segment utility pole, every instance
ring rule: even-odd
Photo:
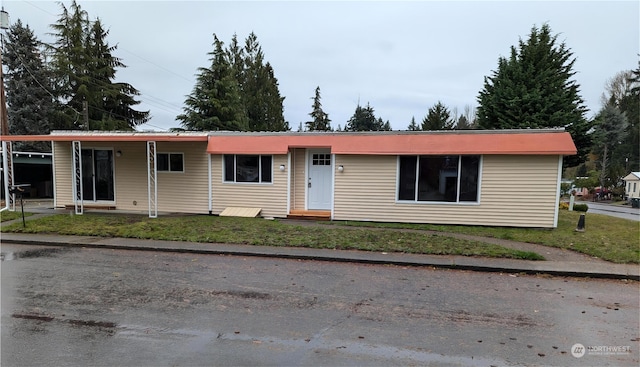
[[[83,105],[83,110],[82,112],[84,129],[88,131],[89,129],[89,125],[88,106],[88,102],[85,100],[83,100],[82,107]]]
[[[4,79],[2,63],[2,53],[4,45],[4,39],[2,38],[2,42],[0,46],[0,113],[0,135],[9,135],[9,130],[8,115],[6,103],[6,99],[4,83]],[[9,17],[7,12],[3,8],[0,12],[0,24],[1,32],[9,28]],[[0,37],[4,36],[0,34]]]

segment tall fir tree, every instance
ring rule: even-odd
[[[427,115],[423,120],[421,127],[421,129],[425,131],[440,130],[451,130],[454,126],[454,122],[451,118],[450,111],[445,105],[438,101],[435,105],[429,108]]]
[[[598,161],[600,168],[600,174],[599,178],[601,187],[608,187],[617,184],[620,178],[627,174],[623,172],[620,159],[612,161],[613,152],[621,145],[627,126],[627,117],[613,104],[608,104],[599,113],[595,119],[594,134],[594,152],[598,157]]]
[[[578,149],[578,155],[565,157],[565,166],[575,166],[584,161],[591,148],[591,140],[588,132],[592,125],[585,118],[586,108],[579,92],[579,86],[573,78],[575,74],[573,70],[575,59],[570,49],[563,43],[558,43],[557,35],[553,35],[548,23],[539,28],[533,27],[527,41],[520,40],[517,48],[512,45],[510,58],[499,57],[497,70],[489,77],[485,77],[484,86],[478,97],[479,107],[477,113],[479,128],[488,129],[544,128],[562,127],[569,131]]]
[[[283,102],[284,98],[280,96],[278,88],[278,83],[271,66],[268,62],[265,64],[262,49],[257,40],[257,36],[252,32],[245,41],[244,54],[244,67],[242,79],[242,95],[249,123],[248,129],[252,131],[284,131],[289,130],[289,124],[284,120],[283,107]]]
[[[50,82],[52,78],[51,72],[46,66],[42,53],[41,45],[28,25],[24,26],[20,20],[9,27],[3,53],[3,61],[7,71],[5,77],[9,129],[10,133],[16,135],[47,135],[51,129],[51,120],[54,104],[54,97],[52,93]],[[14,150],[46,152],[51,150],[49,142],[15,142]]]
[[[315,91],[315,96],[313,97],[312,112],[308,114],[311,116],[312,120],[306,122],[306,126],[308,131],[332,131],[330,122],[332,121],[328,118],[328,114],[323,111],[322,106],[321,99],[320,88],[318,85]]]
[[[230,55],[223,49],[223,44],[214,33],[214,51],[209,53],[211,64],[210,68],[201,68],[193,91],[185,101],[184,113],[176,117],[187,130],[228,130],[232,131],[247,130],[248,122],[240,92],[240,86],[233,68],[229,60]]]
[[[630,91],[622,99],[619,105],[620,110],[626,114],[628,121],[628,126],[624,144],[627,149],[624,153],[625,157],[628,161],[627,167],[627,171],[632,171],[636,172],[640,171],[640,83],[640,61],[638,67],[632,71],[629,80],[631,87]]]
[[[149,120],[149,111],[136,111],[131,107],[141,103],[134,98],[140,93],[128,83],[114,83],[116,68],[124,68],[125,66],[120,59],[112,55],[117,46],[109,46],[106,40],[108,33],[103,27],[100,20],[91,21],[85,11],[74,0],[68,9],[61,3],[62,12],[56,23],[51,25],[56,40],[53,46],[52,66],[56,74],[55,92],[64,108],[63,113],[67,115],[66,124],[71,128],[95,129],[99,130],[130,129]],[[78,113],[86,108],[87,121],[78,118]]]
[[[640,171],[640,131],[639,127],[640,119],[640,62],[639,67],[634,70],[628,70],[620,72],[609,81],[606,86],[606,90],[603,96],[603,104],[607,106],[616,106],[621,112],[625,114],[628,123],[622,138],[621,144],[615,146],[611,156],[612,165],[614,166],[622,162],[621,167],[625,172],[623,176],[631,172],[635,172]]]

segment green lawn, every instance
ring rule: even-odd
[[[389,223],[379,223],[347,222],[339,224],[353,226],[371,226],[391,228],[406,228],[458,233],[511,240],[515,241],[532,243],[561,248],[570,249],[617,263],[640,263],[640,222],[603,215],[586,213],[586,221],[585,232],[575,232],[581,212],[560,210],[557,229],[534,229],[445,225]]]
[[[50,216],[28,222],[26,229],[19,223],[3,227],[2,231],[29,233],[56,233],[68,235],[79,235],[189,241],[193,242],[230,243],[271,246],[289,246],[337,249],[351,249],[376,251],[533,259],[544,259],[539,254],[513,250],[491,244],[427,233],[396,231],[402,228],[466,234],[540,244],[548,246],[570,249],[617,263],[640,263],[640,223],[597,214],[586,214],[586,232],[575,232],[580,213],[560,210],[558,229],[540,229],[389,223],[353,222],[322,222],[321,226],[294,225],[254,218],[238,218],[207,216],[169,216],[152,219],[142,215],[103,214],[87,213],[83,216],[61,215]],[[341,226],[358,226],[363,228],[341,228]],[[375,232],[367,227],[376,227]]]
[[[0,212],[0,222],[3,222],[20,218],[22,218],[22,211],[18,210],[12,212],[7,210]],[[32,213],[25,212],[24,214],[26,218],[27,217],[32,215]]]
[[[87,214],[81,216],[63,215],[50,216],[27,222],[27,228],[22,228],[22,224],[3,227],[1,231],[21,233],[56,233],[66,235],[76,235],[135,238],[200,242],[246,244],[261,246],[287,246],[317,248],[365,250],[369,251],[494,257],[539,260],[545,259],[536,253],[514,250],[496,245],[426,233],[404,232],[393,230],[381,230],[342,228],[338,226],[319,226],[295,225],[255,218],[238,218],[207,216],[169,216],[152,219],[141,215],[103,214]]]

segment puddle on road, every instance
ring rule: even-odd
[[[160,340],[173,339],[182,341],[186,339],[201,340],[203,345],[217,341],[236,342],[250,344],[256,347],[264,346],[268,348],[275,348],[283,351],[288,350],[282,358],[286,360],[286,353],[290,353],[294,360],[297,360],[298,351],[331,354],[338,353],[347,355],[373,357],[397,361],[401,360],[405,361],[410,365],[430,365],[483,366],[490,366],[507,365],[506,360],[458,355],[449,356],[424,350],[404,348],[377,344],[369,344],[362,341],[329,339],[316,335],[307,339],[285,339],[271,336],[267,337],[255,337],[238,331],[226,333],[210,330],[180,329],[162,328],[129,324],[118,326],[117,336],[135,339],[156,339]]]
[[[44,248],[27,250],[15,252],[0,252],[0,261],[6,261],[22,259],[28,259],[44,257],[54,257],[59,255],[65,253],[72,251],[72,249],[64,247],[54,247],[50,248]]]

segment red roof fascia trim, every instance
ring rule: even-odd
[[[135,142],[158,141],[194,142],[206,142],[208,137],[205,135],[196,135],[192,136],[186,135],[171,136],[159,135],[119,135],[115,134],[113,135],[0,135],[0,141],[75,141],[98,142]]]
[[[333,154],[392,155],[432,155],[455,154],[560,155],[572,155],[577,152],[570,133],[560,133],[480,134],[418,134],[344,135],[302,135],[258,136],[252,135],[210,136],[207,152],[211,154],[286,154],[289,148],[330,148]]]

